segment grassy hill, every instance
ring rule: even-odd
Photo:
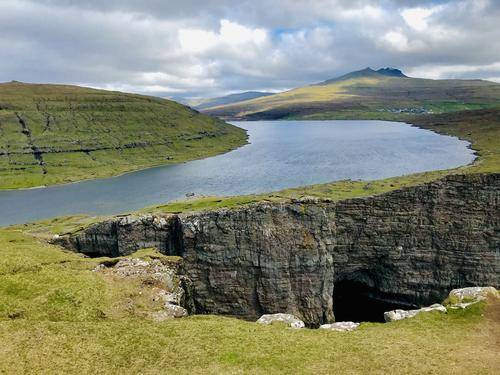
[[[246,135],[244,131],[217,119],[208,117],[177,103],[158,98],[72,86],[59,85],[29,84],[12,82],[0,84],[0,189],[23,188],[76,181],[90,178],[105,177],[152,166],[201,158],[228,151],[245,143]]]
[[[355,72],[317,84],[303,87],[265,97],[204,109],[205,113],[225,118],[242,119],[385,119],[392,120],[405,119],[414,114],[431,113],[443,113],[452,111],[469,110],[500,106],[500,84],[481,80],[433,80],[407,77],[397,69],[387,68],[376,71],[369,68]]]

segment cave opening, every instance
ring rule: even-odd
[[[402,301],[398,301],[395,297],[379,291],[363,282],[348,280],[342,280],[334,283],[333,304],[333,308],[336,321],[371,322],[384,322],[384,312],[397,309],[410,309],[417,308],[416,305]]]

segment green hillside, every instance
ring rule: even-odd
[[[217,119],[208,117],[177,103],[159,98],[72,86],[18,83],[13,82],[0,84],[0,189],[22,188],[63,183],[92,178],[105,177],[152,166],[201,158],[228,151],[245,143],[246,135],[244,131]]]
[[[392,120],[405,119],[414,114],[444,113],[452,111],[469,110],[500,106],[500,84],[481,80],[436,80],[412,78],[406,76],[396,69],[388,68],[376,71],[368,68],[317,84],[298,88],[269,96],[211,108],[202,110],[207,113],[225,118],[248,119],[385,119]]]

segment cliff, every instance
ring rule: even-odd
[[[367,198],[358,198],[335,202],[327,200],[300,200],[283,203],[259,203],[236,209],[226,209],[196,213],[164,216],[122,217],[93,225],[80,232],[61,237],[56,241],[64,246],[91,256],[114,256],[125,255],[143,247],[155,247],[165,254],[183,256],[185,274],[191,280],[192,312],[226,314],[254,319],[264,313],[285,312],[294,314],[312,326],[333,321],[336,306],[352,297],[367,298],[387,305],[418,306],[442,300],[451,289],[468,286],[485,285],[500,286],[499,270],[500,262],[500,174],[472,174],[468,175],[451,175],[434,182]]]

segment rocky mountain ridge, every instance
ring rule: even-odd
[[[371,78],[390,77],[409,78],[401,70],[394,68],[388,67],[375,70],[369,67],[361,70],[351,72],[335,78],[329,79],[325,81],[320,83],[319,85],[327,85],[332,83],[350,79],[363,78]]]

